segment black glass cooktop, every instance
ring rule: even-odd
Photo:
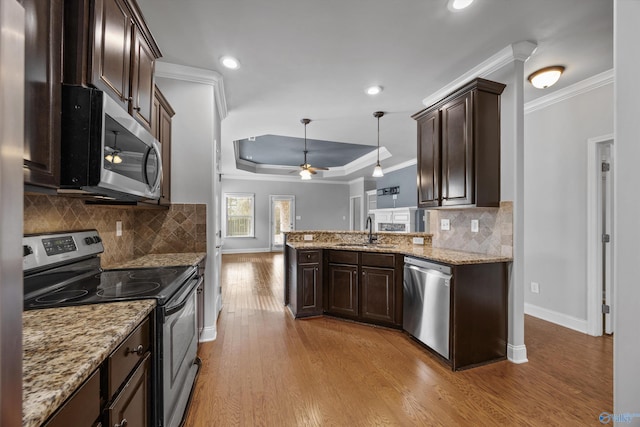
[[[38,284],[25,277],[25,291],[32,290],[25,294],[24,310],[64,306],[151,298],[156,299],[158,305],[163,305],[196,273],[196,268],[192,266],[171,267],[94,271],[85,270],[82,274],[66,275],[59,272],[47,274],[42,274],[37,277]]]

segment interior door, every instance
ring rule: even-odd
[[[284,233],[295,229],[294,223],[295,215],[295,196],[289,195],[270,195],[270,247],[271,251],[282,251],[284,244]]]
[[[350,196],[350,229],[357,231],[362,230],[362,196]]]
[[[601,214],[600,223],[602,239],[601,254],[601,271],[603,310],[603,331],[607,334],[613,334],[614,330],[612,313],[614,308],[613,302],[612,251],[611,244],[612,224],[613,191],[612,166],[612,148],[610,143],[606,143],[599,146],[601,171],[601,184],[599,202],[600,202]]]

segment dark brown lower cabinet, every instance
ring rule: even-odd
[[[395,306],[395,273],[394,269],[361,266],[362,274],[362,282],[361,286],[362,292],[362,299],[361,304],[362,310],[361,315],[363,319],[375,321],[390,322],[394,322]]]
[[[101,411],[100,376],[100,370],[98,369],[78,389],[63,405],[44,426],[51,427],[85,426],[87,427],[94,426],[96,421],[100,415]]]
[[[323,313],[322,260],[322,250],[296,250],[287,246],[285,253],[285,303],[289,308],[295,317],[303,317],[320,315]]]
[[[358,265],[349,265],[328,263],[328,303],[325,308],[325,311],[330,314],[335,314],[355,318],[359,315],[359,295]]]
[[[145,426],[150,425],[150,413],[148,404],[151,398],[150,367],[150,352],[147,355],[137,368],[124,387],[110,405],[107,411],[107,425],[124,427],[127,426]]]

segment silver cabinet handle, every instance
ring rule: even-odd
[[[117,423],[113,426],[116,427],[126,427],[128,424],[128,422],[126,418],[119,423]]]
[[[125,351],[125,356],[127,356],[130,354],[137,354],[138,356],[142,356],[144,353],[144,348],[142,345],[138,345],[135,349],[132,350],[128,348]],[[126,420],[122,420],[125,421],[126,423]]]

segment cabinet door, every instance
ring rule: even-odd
[[[442,206],[474,204],[473,157],[474,153],[472,127],[472,91],[446,104],[441,108],[442,130]]]
[[[151,130],[154,95],[154,83],[153,78],[155,59],[150,47],[139,30],[133,25],[134,41],[134,47],[132,59],[131,100],[129,107],[130,114],[140,123],[148,129]]]
[[[62,39],[63,5],[61,0],[42,1],[38,0],[23,0],[26,18],[25,35],[25,114],[23,170],[25,183],[35,185],[55,188],[59,186],[61,89],[62,73]]]
[[[361,315],[363,319],[381,322],[393,323],[395,319],[395,307],[396,303],[395,298],[395,270],[391,268],[361,267],[362,273],[362,284]]]
[[[418,207],[433,207],[440,205],[440,114],[438,110],[435,110],[418,119]]]
[[[170,204],[171,198],[171,150],[172,142],[171,133],[172,123],[171,125],[172,118],[168,111],[162,107],[159,112],[159,129],[161,145],[162,164],[163,168],[161,186],[161,197],[159,203],[162,205],[166,205]]]
[[[123,107],[128,110],[130,87],[131,43],[132,20],[130,13],[123,0],[95,0],[94,12],[92,61],[91,70],[91,83],[97,87],[108,92],[112,98],[119,101]]]
[[[116,425],[125,426],[146,426],[150,425],[150,414],[149,405],[151,401],[150,372],[150,353],[146,353],[148,354],[135,371],[125,386],[115,399],[107,411],[107,416],[108,420],[107,425],[112,426]],[[122,422],[126,419],[126,423]]]
[[[298,301],[297,305],[298,309],[297,314],[322,314],[322,285],[320,263],[314,264],[300,264],[298,267],[298,277],[297,279],[299,291],[297,295]]]
[[[328,264],[328,291],[329,291],[327,311],[332,314],[338,314],[353,317],[358,317],[358,286],[357,265]]]

